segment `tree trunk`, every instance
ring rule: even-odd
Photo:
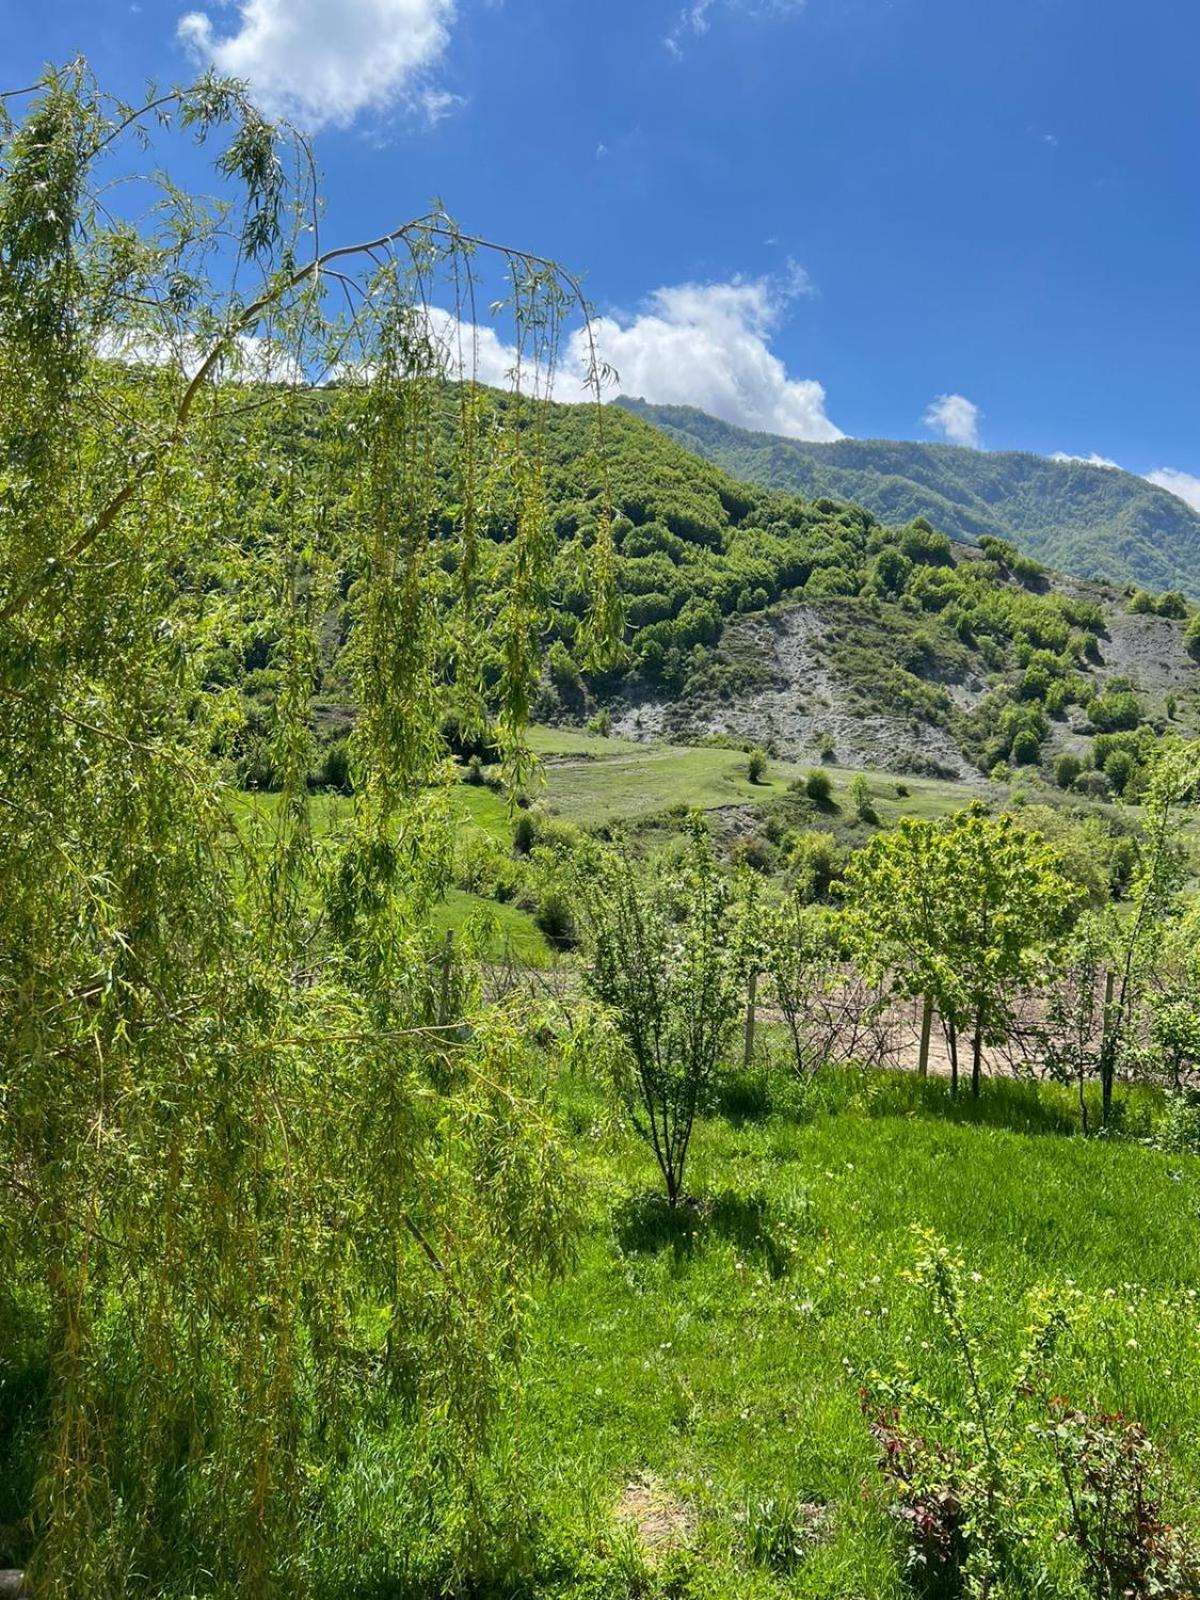
[[[1102,1044],[1101,1048],[1102,1126],[1107,1126],[1110,1120],[1115,1072],[1116,1044],[1113,1010],[1115,975],[1111,970],[1106,972],[1105,981]]]
[[[977,1012],[975,1022],[972,1044],[972,1097],[978,1099],[981,1091],[982,1033],[982,1015]]]
[[[753,1056],[756,1016],[757,971],[751,970],[748,980],[747,1001],[744,1028],[744,1043],[743,1064],[745,1069],[749,1070],[752,1064]]]
[[[955,1022],[951,1021],[947,1025],[947,1038],[950,1056],[951,1072],[951,1092],[952,1098],[957,1098],[958,1090],[958,1075],[957,1028]]]
[[[928,994],[924,996],[918,1064],[918,1076],[924,1080],[928,1076],[930,1041],[933,1016],[933,996]]]

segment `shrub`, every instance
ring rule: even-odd
[[[768,874],[773,871],[777,860],[777,852],[768,839],[761,835],[755,834],[739,839],[734,847],[733,858],[736,863],[746,866],[757,872]]]
[[[1090,1577],[1089,1591],[1100,1600],[1113,1596],[1155,1596],[1162,1600],[1190,1600],[1200,1587],[1200,1554],[1184,1532],[1163,1518],[1165,1467],[1153,1442],[1139,1424],[1110,1413],[1087,1414],[1058,1398],[1051,1403],[1050,1427],[1045,1430],[1054,1448],[1066,1493],[1068,1530]]]
[[[851,803],[858,821],[877,826],[879,820],[878,814],[875,808],[871,787],[864,774],[858,773],[852,778],[849,791]]]
[[[662,878],[649,876],[626,858],[607,853],[589,862],[577,902],[586,916],[589,947],[588,987],[611,1014],[623,1047],[618,1083],[635,1130],[650,1142],[665,1183],[668,1203],[674,1209],[682,1197],[688,1148],[697,1110],[712,1100],[722,1062],[742,1008],[741,966],[729,932],[732,897],[719,872],[702,821],[692,823],[685,870]]]
[[[1197,612],[1188,623],[1184,632],[1184,642],[1189,653],[1195,660],[1200,661],[1200,612]]]
[[[1054,776],[1058,787],[1064,790],[1068,790],[1072,787],[1082,770],[1082,762],[1080,757],[1072,752],[1065,752],[1057,758],[1054,767]]]
[[[820,769],[811,769],[804,779],[804,791],[808,798],[823,808],[831,803],[833,785],[829,774]]]
[[[1126,750],[1118,749],[1111,752],[1105,761],[1103,771],[1113,791],[1119,795],[1124,795],[1135,770],[1135,760]]]
[[[591,733],[603,737],[610,737],[612,730],[612,719],[610,711],[606,708],[602,708],[587,722],[587,730]]]
[[[814,830],[792,835],[787,847],[790,875],[797,897],[805,903],[824,898],[841,872],[842,857],[832,833]]]
[[[351,789],[349,752],[348,741],[343,737],[331,743],[326,749],[320,771],[321,781],[325,787],[344,793],[349,793]]]
[[[755,748],[750,754],[748,762],[747,773],[750,783],[757,785],[763,781],[767,767],[767,757],[761,749]]]
[[[1029,765],[1037,762],[1040,755],[1040,744],[1035,734],[1030,729],[1021,729],[1014,738],[1011,749],[1012,760],[1018,765]]]
[[[555,949],[562,950],[574,948],[578,941],[575,919],[569,898],[559,887],[550,886],[541,894],[534,915],[534,922],[545,938]]]
[[[1103,771],[1085,770],[1078,775],[1073,786],[1075,792],[1087,798],[1096,799],[1107,799],[1110,795],[1110,788],[1108,780]]]
[[[1116,689],[1110,686],[1103,694],[1094,698],[1089,707],[1089,717],[1095,727],[1104,732],[1135,729],[1143,717],[1141,707],[1135,694],[1130,690]]]
[[[485,775],[482,760],[478,754],[473,754],[468,761],[464,775],[464,781],[473,786],[483,786],[485,782]]]

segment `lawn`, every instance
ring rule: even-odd
[[[1010,1082],[987,1084],[982,1104],[950,1107],[945,1086],[906,1078],[834,1074],[808,1105],[748,1119],[712,1116],[699,1128],[688,1182],[705,1206],[680,1231],[645,1201],[657,1175],[647,1152],[618,1127],[595,1087],[571,1079],[560,1087],[588,1218],[576,1271],[545,1294],[538,1312],[520,1446],[547,1548],[558,1553],[518,1594],[566,1596],[798,1596],[874,1600],[913,1593],[901,1583],[897,1532],[881,1501],[874,1447],[860,1410],[859,1387],[871,1371],[910,1361],[936,1388],[955,1382],[926,1303],[903,1276],[917,1254],[913,1224],[935,1229],[981,1277],[970,1284],[969,1313],[988,1328],[978,1350],[986,1381],[1002,1384],[1016,1360],[1029,1290],[1054,1283],[1077,1297],[1077,1325],[1052,1376],[1073,1401],[1137,1416],[1171,1452],[1194,1514],[1200,1482],[1200,1345],[1193,1288],[1200,1274],[1200,1167],[1194,1158],[1161,1155],[1132,1142],[1087,1142],[1073,1133],[1073,1106],[1059,1089]],[[685,1547],[650,1571],[620,1531],[619,1509],[647,1499],[676,1512]],[[799,1505],[803,1532],[791,1553],[779,1544],[777,1523]]]

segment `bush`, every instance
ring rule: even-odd
[[[733,859],[738,864],[746,866],[757,872],[768,874],[773,871],[777,860],[777,852],[768,839],[761,835],[755,834],[739,839],[733,848]]]
[[[750,754],[748,764],[747,773],[750,783],[757,785],[762,782],[767,768],[767,758],[763,750],[755,748]]]
[[[850,798],[857,820],[872,825],[878,825],[879,818],[873,802],[873,794],[866,776],[861,773],[855,775],[850,784]]]
[[[1136,729],[1142,718],[1142,710],[1136,695],[1130,690],[1121,690],[1110,687],[1101,695],[1093,699],[1089,708],[1089,716],[1093,725],[1102,732]]]
[[[1188,622],[1184,632],[1184,642],[1189,653],[1195,660],[1200,661],[1200,611]]]
[[[792,836],[787,846],[790,876],[797,896],[802,902],[809,903],[826,897],[841,871],[842,857],[833,834],[820,831],[806,831]]]
[[[1105,760],[1103,771],[1113,791],[1119,795],[1124,795],[1135,770],[1135,760],[1126,750],[1116,749]]]
[[[545,938],[556,950],[573,949],[578,942],[578,934],[570,901],[560,888],[553,885],[544,891],[539,900],[534,916],[534,922]]]
[[[666,1186],[668,1204],[673,1211],[683,1197],[686,1157],[698,1109],[714,1100],[726,1054],[741,1014],[743,973],[736,938],[729,937],[734,911],[728,886],[720,873],[701,821],[692,824],[683,868],[657,878],[622,857],[604,853],[590,863],[577,900],[589,933],[588,988],[612,1017],[623,1048],[615,1054],[614,1072],[633,1127],[652,1147]]]
[[[804,791],[808,798],[820,806],[828,806],[831,801],[833,789],[832,781],[828,773],[820,769],[811,769],[804,779]]]
[[[1035,734],[1027,729],[1021,729],[1014,738],[1011,749],[1012,761],[1018,765],[1029,765],[1037,762],[1040,755],[1040,744]]]
[[[1072,787],[1082,770],[1082,762],[1080,757],[1072,752],[1065,752],[1057,758],[1054,768],[1054,776],[1058,787],[1064,790],[1068,790]]]
[[[349,753],[348,741],[344,738],[336,740],[328,746],[325,752],[320,771],[320,780],[325,787],[343,793],[349,793],[351,789]]]
[[[1107,799],[1111,793],[1108,779],[1102,771],[1083,771],[1076,778],[1073,787],[1076,793],[1090,799]]]
[[[482,760],[478,754],[474,754],[468,759],[463,781],[472,786],[483,786],[485,782],[485,775]]]

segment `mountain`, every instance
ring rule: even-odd
[[[922,517],[898,526],[853,503],[742,483],[629,408],[524,403],[492,391],[478,397],[480,438],[515,408],[527,459],[541,462],[544,521],[522,522],[512,475],[496,471],[476,533],[471,683],[497,683],[515,616],[508,604],[532,527],[548,539],[545,670],[533,706],[538,721],[603,722],[631,735],[757,743],[778,756],[957,778],[1011,768],[1098,794],[1134,795],[1158,731],[1200,732],[1200,620],[1177,592],[1157,599],[1100,582],[1058,576],[1007,541],[984,534],[977,545],[953,541]],[[329,517],[357,515],[345,454],[344,397],[321,391],[297,408],[292,428],[230,441],[231,452],[267,449],[330,505]],[[243,753],[247,782],[267,783],[273,759],[271,704],[280,686],[272,618],[249,609],[244,635],[235,630],[212,664],[216,681],[240,685],[249,704]],[[334,600],[322,626],[322,674],[313,710],[335,782],[339,740],[353,719],[353,675],[340,647],[357,575],[351,566],[330,576]],[[453,517],[461,476],[457,452],[461,397],[447,388],[443,421],[431,449],[430,571],[454,582]],[[625,624],[625,653],[619,662],[595,657],[588,619],[592,572],[607,556],[609,527]],[[462,754],[476,735],[460,722],[446,730]]]
[[[826,497],[861,504],[886,524],[901,525],[920,516],[958,540],[973,542],[983,535],[999,537],[1062,572],[1123,584],[1131,582],[1156,590],[1175,589],[1200,599],[1200,516],[1177,497],[1128,472],[1014,452],[984,452],[950,445],[897,441],[844,440],[834,443],[809,443],[734,427],[693,408],[622,399],[616,403],[653,423],[674,439],[742,480],[815,499]]]

